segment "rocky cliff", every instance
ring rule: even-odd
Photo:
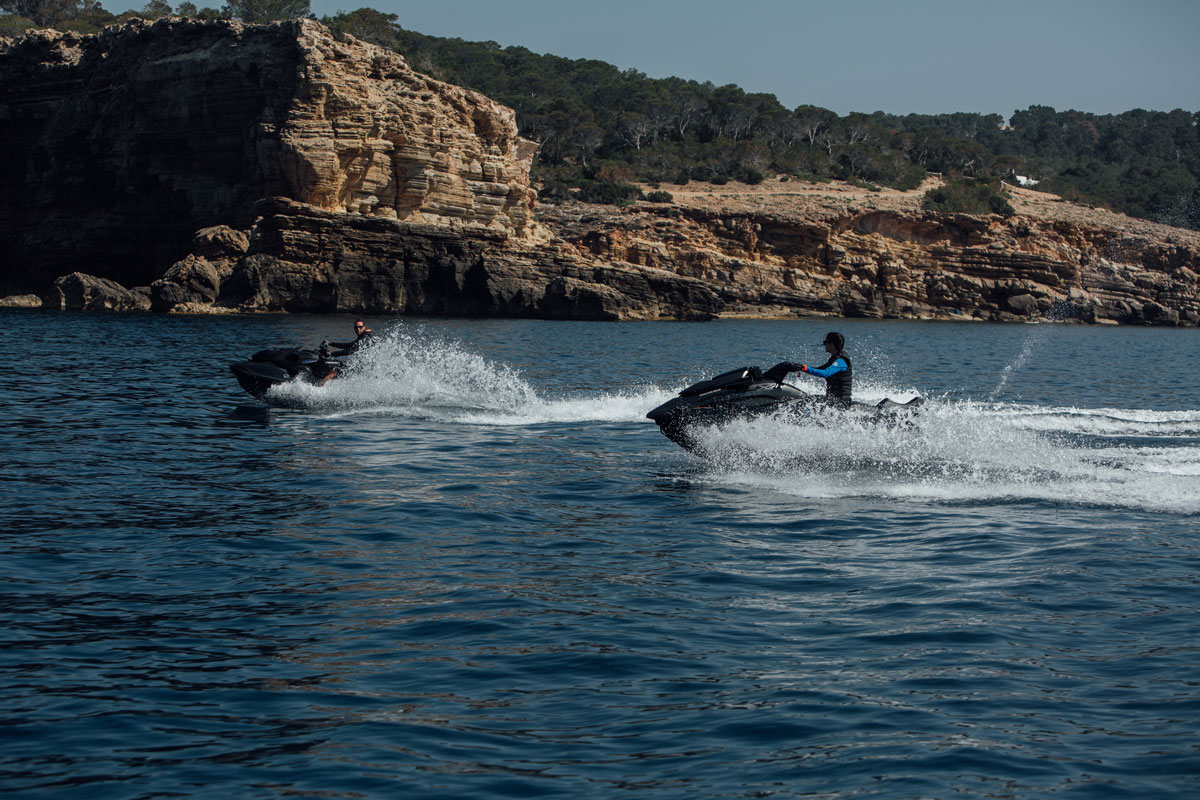
[[[809,315],[1010,321],[1029,318],[1170,325],[1200,324],[1200,235],[1063,203],[1050,210],[1036,208],[1046,196],[1027,192],[1013,201],[1025,211],[1013,217],[942,214],[920,211],[921,191],[884,196],[837,186],[785,190],[778,187],[735,190],[722,187],[698,203],[694,195],[670,206],[643,203],[622,211],[580,207],[542,210],[543,221],[579,248],[606,262],[637,264],[698,280],[715,291],[721,316],[778,316]]]
[[[170,19],[115,27],[93,37],[44,31],[0,46],[0,211],[9,222],[0,232],[0,294],[39,293],[51,307],[329,311],[602,319],[702,319],[723,316],[819,315],[1007,320],[1045,316],[1086,321],[1194,325],[1200,323],[1200,236],[1091,211],[1021,196],[1016,217],[949,215],[921,212],[918,192],[906,194],[769,182],[761,188],[676,190],[676,202],[619,208],[580,205],[537,207],[528,172],[537,146],[518,137],[513,112],[478,94],[412,72],[401,56],[354,40],[339,41],[315,21],[295,21],[262,26]],[[135,291],[105,295],[112,281]]]
[[[537,146],[518,137],[513,112],[478,94],[426,78],[409,69],[400,55],[353,42],[339,43],[318,23],[302,20],[262,26],[170,19],[153,24],[131,23],[89,37],[45,31],[0,45],[0,213],[11,222],[0,236],[4,289],[37,288],[64,272],[80,269],[130,285],[148,284],[189,251],[195,231],[220,225],[249,230],[257,217],[256,202],[283,196],[319,212],[411,223],[447,231],[523,237],[529,227],[534,199],[527,174]]]

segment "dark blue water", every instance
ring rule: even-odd
[[[4,797],[179,798],[821,797],[1184,798],[1200,792],[1200,331],[844,321],[862,399],[929,397],[919,424],[899,430],[765,419],[710,432],[712,461],[687,455],[642,416],[686,383],[738,365],[820,360],[827,321],[646,324],[370,320],[383,340],[350,375],[320,389],[294,388],[282,398],[297,408],[265,407],[240,391],[225,367],[260,347],[350,338],[349,318],[102,316],[0,311],[0,330],[13,351],[1,396],[0,781]]]

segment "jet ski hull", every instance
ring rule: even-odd
[[[649,412],[646,416],[656,423],[667,438],[686,449],[693,449],[696,443],[693,434],[698,429],[725,424],[735,420],[766,416],[788,407],[805,407],[818,399],[791,386],[767,383],[750,386],[745,391],[723,393],[715,397],[700,396],[676,397]]]
[[[666,437],[687,450],[694,451],[700,448],[696,433],[704,428],[726,424],[737,419],[749,419],[786,412],[805,412],[833,406],[826,398],[809,394],[774,377],[765,377],[757,367],[742,367],[686,388],[677,396],[648,412],[647,417],[655,422]],[[922,398],[916,398],[902,405],[889,399],[875,405],[852,402],[846,411],[865,413],[870,421],[891,423],[912,415],[922,402]]]
[[[302,380],[317,383],[339,368],[340,362],[325,358],[320,352],[297,348],[264,350],[254,354],[249,360],[230,365],[230,370],[244,390],[257,399],[264,399],[269,390],[275,386],[295,380]]]

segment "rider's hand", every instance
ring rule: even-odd
[[[799,367],[799,372],[803,373],[808,372],[808,368],[807,365],[801,364]]]

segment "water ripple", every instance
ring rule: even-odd
[[[870,337],[885,337],[915,362],[964,353],[955,386],[937,385],[941,371],[907,373],[903,384],[864,381],[864,391],[886,394],[911,381],[947,398],[930,402],[932,427],[891,437],[867,429],[835,433],[779,422],[722,430],[729,459],[697,460],[665,441],[641,414],[690,380],[726,364],[820,341],[826,322],[614,326],[504,321],[397,323],[369,367],[325,395],[304,389],[302,408],[267,408],[238,393],[223,365],[262,345],[316,341],[334,333],[330,318],[107,317],[0,312],[12,336],[59,358],[4,389],[0,612],[0,781],[7,797],[422,797],[911,797],[1190,796],[1198,790],[1200,543],[1194,476],[1198,411],[1119,404],[1088,371],[1090,354],[1194,349],[1188,332],[1062,329],[1056,351],[1079,365],[1066,398],[1030,381],[1020,364],[1042,345],[1011,330],[847,322],[864,376],[889,374]],[[684,351],[713,359],[646,374]],[[122,353],[122,371],[93,369],[107,351]]]

